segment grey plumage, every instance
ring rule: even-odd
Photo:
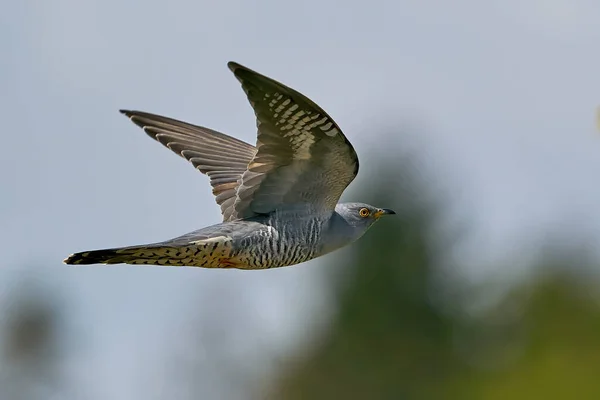
[[[235,63],[228,63],[229,67],[240,82],[256,115],[258,131],[256,147],[216,131],[158,115],[137,111],[121,110],[150,136],[187,160],[209,177],[217,203],[221,208],[223,222],[170,240],[153,244],[74,253],[64,261],[68,264],[113,264],[117,263],[225,268],[260,269],[293,265],[321,256],[346,245],[361,237],[380,216],[395,212],[361,203],[337,203],[342,193],[358,172],[358,158],[352,146],[329,115],[304,95],[274,80]]]

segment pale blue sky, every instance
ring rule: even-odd
[[[86,389],[85,399],[137,399],[163,388],[165,394],[171,393],[161,360],[186,326],[192,307],[225,325],[232,355],[259,354],[264,346],[277,350],[311,331],[308,327],[327,319],[326,296],[320,286],[322,259],[294,268],[252,273],[187,269],[93,268],[72,269],[60,263],[72,251],[158,241],[219,221],[219,214],[206,178],[151,139],[116,111],[120,108],[132,108],[166,115],[226,132],[252,143],[255,138],[254,116],[239,85],[225,65],[231,59],[292,86],[314,99],[333,116],[357,149],[361,162],[360,176],[345,198],[359,200],[361,184],[377,178],[377,157],[390,149],[412,146],[429,164],[432,175],[452,194],[455,217],[473,223],[473,235],[461,246],[460,256],[493,264],[508,260],[518,251],[535,249],[538,238],[561,228],[596,242],[600,239],[600,135],[595,129],[595,110],[600,102],[600,3],[595,0],[424,1],[364,2],[355,1],[251,2],[68,0],[44,1],[9,2],[0,16],[0,46],[3,56],[0,78],[0,107],[3,119],[3,149],[0,161],[0,239],[4,245],[0,284],[5,302],[25,266],[27,275],[57,290],[67,304],[65,342],[72,343],[66,371]],[[422,127],[417,138],[380,129],[406,120]],[[223,398],[223,385],[214,384],[206,398]],[[208,373],[197,379],[218,382]]]

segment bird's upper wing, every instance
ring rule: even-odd
[[[264,214],[286,205],[308,203],[324,210],[333,210],[344,190],[355,177],[358,171],[358,159],[354,149],[332,118],[315,103],[300,93],[280,83],[231,61],[228,66],[240,82],[256,115],[258,132],[257,147],[258,151],[242,176],[234,206],[237,218],[244,218],[259,214]]]
[[[173,119],[153,114],[137,111],[121,110],[121,112],[130,118],[132,122],[139,126],[151,137],[189,161],[200,171],[208,176],[217,202],[220,206],[224,221],[229,221],[234,213],[233,205],[236,198],[237,187],[242,175],[247,169],[248,165],[255,155],[257,151],[256,147],[222,133],[203,127],[190,124]]]

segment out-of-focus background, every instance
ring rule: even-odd
[[[589,0],[555,0],[346,2],[59,0],[48,2],[27,0],[6,3],[0,15],[2,149],[0,159],[0,399],[9,399],[446,399],[600,399],[600,188],[600,137],[594,116],[600,100],[600,2]],[[358,151],[362,169],[342,200],[364,201],[399,211],[397,217],[383,219],[354,246],[302,265],[270,271],[211,270],[114,266],[67,267],[60,261],[71,252],[167,239],[221,220],[206,177],[152,140],[116,111],[120,108],[142,109],[210,127],[254,143],[256,122],[242,90],[225,65],[231,59],[292,86],[316,101],[334,117]]]

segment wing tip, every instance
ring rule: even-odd
[[[119,112],[129,118],[131,118],[135,112],[135,111],[124,109],[119,109]]]
[[[119,112],[129,119],[132,122],[136,125],[145,130],[145,126],[144,124],[140,122],[140,119],[144,117],[147,113],[141,112],[142,111],[124,109],[120,109]]]
[[[250,74],[258,76],[262,76],[261,74],[245,66],[233,61],[229,61],[227,64],[228,67],[237,79],[241,82],[242,82],[242,74]]]
[[[229,61],[227,64],[228,67],[234,74],[237,69],[244,68],[243,66],[238,63],[233,61]]]

